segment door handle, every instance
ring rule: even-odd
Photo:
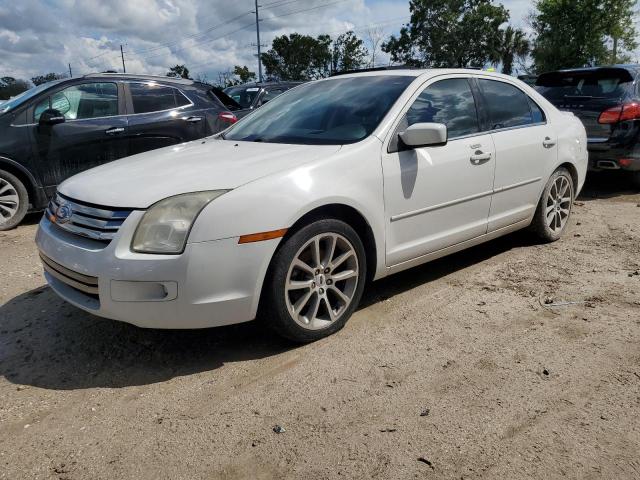
[[[480,165],[487,162],[491,159],[492,155],[490,152],[486,153],[482,152],[481,150],[477,150],[470,158],[471,163],[474,165]]]
[[[203,118],[201,117],[195,116],[191,116],[189,117],[183,118],[183,120],[189,123],[197,123],[203,120]]]
[[[110,128],[105,131],[105,134],[110,135],[116,135],[124,132],[126,130],[122,127],[112,127],[114,128]]]
[[[549,137],[545,137],[544,141],[543,142],[543,146],[546,148],[551,148],[555,146],[556,145],[556,141],[553,140]]]

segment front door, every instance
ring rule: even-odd
[[[491,135],[481,132],[475,97],[468,78],[456,77],[435,81],[422,90],[402,117],[382,156],[385,206],[387,219],[386,250],[386,266],[393,266],[484,234],[487,230],[487,219],[490,208],[495,165],[495,151]],[[446,145],[404,150],[397,135],[410,125],[424,122],[444,123],[448,129],[448,141]]]
[[[49,192],[66,178],[93,167],[127,156],[128,150],[126,139],[127,121],[121,110],[122,105],[119,101],[121,93],[117,84],[110,82],[95,82],[73,85],[53,93],[49,96],[38,101],[30,111],[34,123],[30,127],[33,138],[34,154],[44,187],[49,187]],[[50,108],[57,110],[65,118],[65,122],[54,125],[39,125],[39,118],[42,112]]]

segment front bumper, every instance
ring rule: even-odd
[[[84,310],[96,315],[133,324],[144,328],[185,329],[213,327],[249,321],[255,318],[263,281],[271,258],[280,239],[239,245],[237,238],[187,244],[182,255],[155,255],[134,253],[129,250],[132,235],[143,212],[134,211],[125,222],[114,239],[107,245],[63,231],[46,218],[41,219],[35,242],[47,263],[44,275],[52,289],[65,300]]]

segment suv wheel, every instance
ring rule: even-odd
[[[20,180],[10,173],[0,169],[0,231],[12,229],[20,223],[26,215],[28,208],[28,194],[26,188]]]
[[[364,247],[357,233],[347,224],[338,220],[326,219],[314,222],[302,228],[285,241],[274,257],[266,289],[266,321],[280,335],[297,342],[311,342],[330,335],[342,328],[357,306],[362,295],[366,276],[366,261]]]
[[[569,172],[565,168],[560,168],[553,173],[548,181],[538,205],[531,226],[532,230],[544,241],[551,242],[558,240],[562,235],[568,223],[574,199],[574,189],[573,180]]]

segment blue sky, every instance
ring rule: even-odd
[[[75,74],[113,69],[121,72],[120,44],[124,44],[125,58],[128,72],[163,74],[174,64],[187,64],[193,76],[206,76],[209,81],[217,81],[218,73],[238,65],[248,65],[253,71],[257,68],[254,19],[254,0],[0,0],[0,75],[28,78],[41,73],[67,71],[69,62]],[[275,36],[295,32],[316,35],[326,32],[335,37],[351,28],[369,44],[369,34],[387,36],[396,32],[409,18],[408,0],[261,0],[261,43],[268,45]],[[503,4],[511,11],[511,24],[526,28],[525,19],[533,6],[530,0],[503,0]],[[377,52],[376,64],[389,61],[385,55]]]

